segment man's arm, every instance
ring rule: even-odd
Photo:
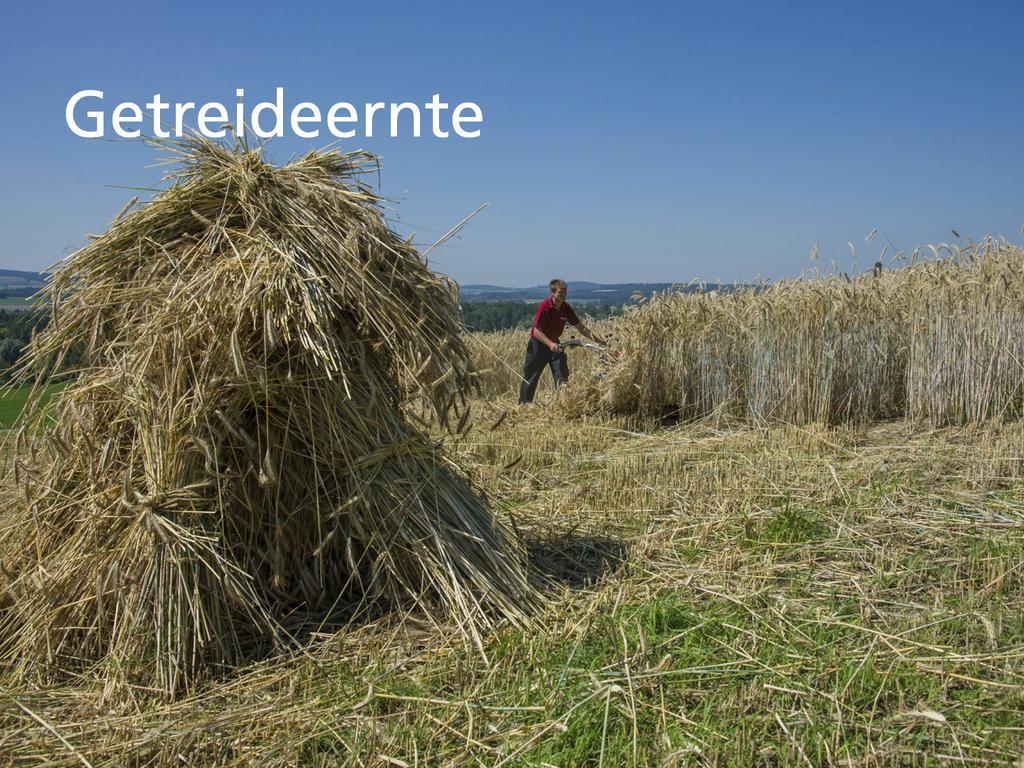
[[[552,341],[537,327],[532,327],[532,336],[539,340],[549,348],[553,352],[558,352],[558,345]]]
[[[603,345],[606,343],[604,340],[592,333],[586,325],[581,321],[574,324],[574,327],[583,335],[596,343]]]

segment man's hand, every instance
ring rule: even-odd
[[[560,350],[560,345],[556,342],[550,339],[541,332],[539,328],[532,328],[531,333],[532,337],[547,346],[551,352],[557,354]]]

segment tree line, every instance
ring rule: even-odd
[[[31,339],[33,332],[37,332],[46,326],[49,320],[49,312],[0,309],[0,381],[7,381],[10,376],[10,368],[16,363],[24,348]]]
[[[507,301],[482,301],[478,302],[467,302],[462,305],[464,324],[472,331],[488,332],[530,327],[536,310],[537,302]],[[621,313],[621,307],[599,304],[589,305],[574,305],[574,309],[580,317],[587,316],[593,319],[602,319]]]

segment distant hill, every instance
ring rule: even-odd
[[[0,269],[0,296],[17,297],[30,296],[43,287],[46,279],[46,273],[4,269]]]
[[[702,286],[677,283],[627,283],[603,284],[585,281],[569,281],[569,301],[576,304],[602,306],[618,306],[635,301],[635,294],[647,296],[673,288],[686,292],[696,292],[702,290]],[[546,298],[550,292],[547,284],[521,288],[513,288],[487,284],[466,284],[460,286],[461,302],[535,302]],[[0,298],[31,296],[43,287],[48,273],[4,269],[0,269]],[[731,290],[732,285],[704,284],[703,290]]]
[[[654,293],[674,288],[683,292],[693,292],[717,290],[726,291],[732,289],[732,285],[707,284],[655,283],[630,283],[604,284],[582,281],[568,281],[568,302],[577,304],[610,305],[620,305],[634,301],[634,295],[639,294],[648,297]],[[460,286],[460,295],[462,303],[473,302],[516,301],[530,302],[542,300],[551,293],[547,284],[524,288],[512,288],[480,284],[466,284]]]

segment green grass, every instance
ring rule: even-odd
[[[31,387],[26,386],[0,392],[0,429],[10,429],[20,416],[25,406]],[[47,386],[42,396],[43,403],[48,402],[52,396],[62,388],[64,384],[52,384]]]
[[[881,765],[942,765],[937,755],[956,749],[949,732],[985,735],[965,745],[976,754],[1005,754],[1017,747],[1016,724],[1024,699],[1006,675],[1008,690],[988,689],[922,671],[920,663],[871,640],[876,630],[871,619],[860,615],[855,600],[821,603],[788,613],[784,624],[766,612],[769,604],[741,606],[727,600],[699,600],[689,590],[672,590],[646,600],[629,601],[569,635],[509,632],[489,649],[497,674],[481,675],[470,658],[448,657],[412,673],[358,669],[344,664],[304,676],[295,693],[303,700],[336,700],[340,712],[362,697],[371,679],[376,697],[363,713],[383,726],[380,734],[342,732],[337,739],[321,734],[303,744],[302,758],[313,763],[349,754],[353,764],[372,763],[380,735],[430,763],[456,763],[466,740],[438,740],[439,735],[467,734],[475,726],[486,741],[488,724],[501,731],[520,733],[517,749],[504,753],[511,765],[820,765],[854,762],[873,750],[881,754]],[[904,642],[954,648],[982,630],[950,611],[948,618],[913,631],[903,626]],[[1012,648],[1024,638],[996,616],[1005,633],[1000,641]],[[961,670],[986,677],[981,668]],[[505,764],[492,752],[494,764]]]

